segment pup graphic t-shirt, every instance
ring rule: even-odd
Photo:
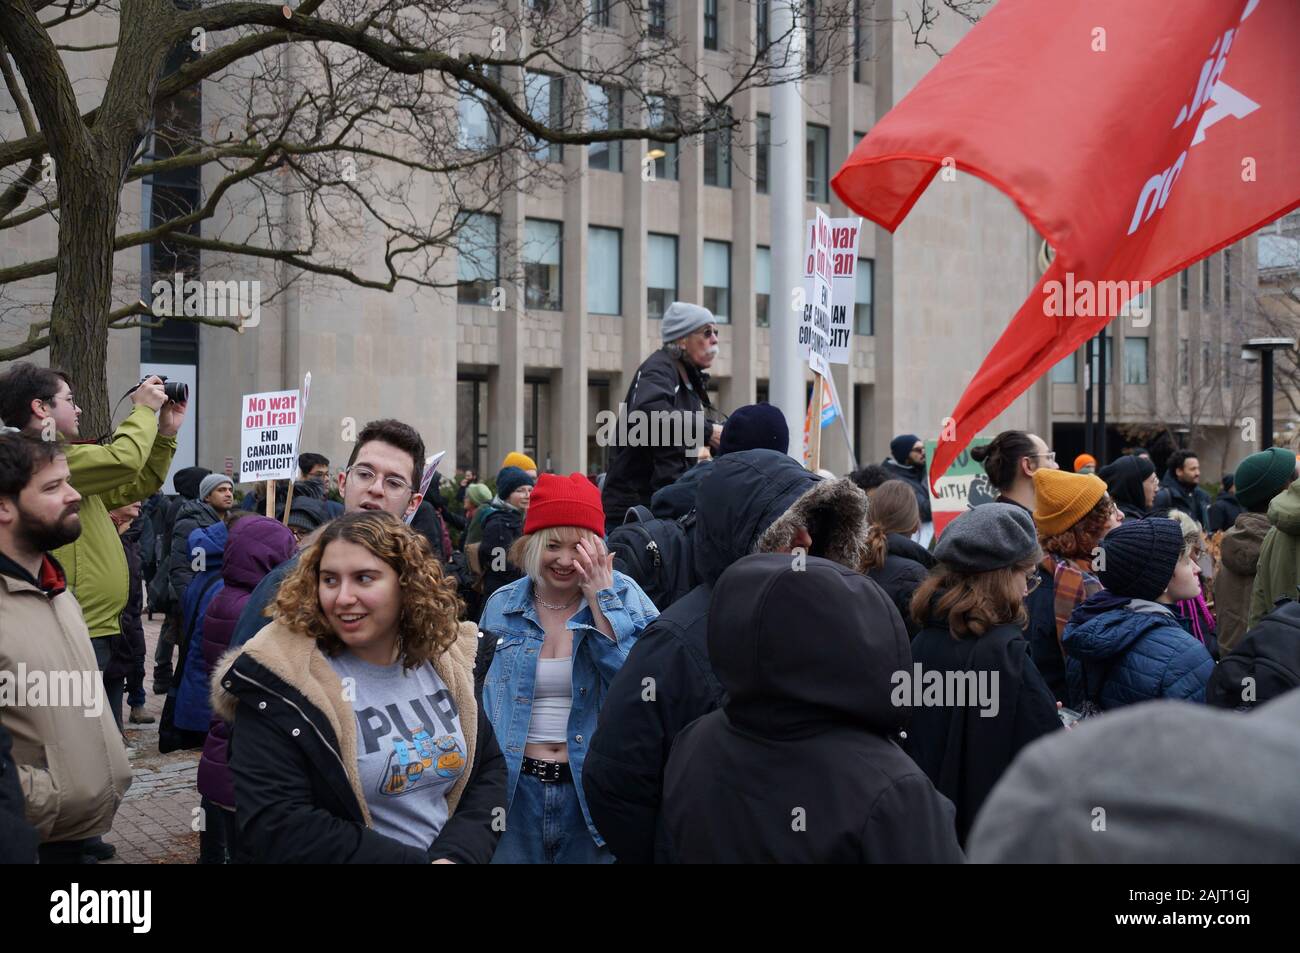
[[[416,848],[428,849],[448,818],[447,794],[466,769],[466,747],[460,721],[451,693],[429,663],[405,672],[400,662],[384,667],[371,665],[346,652],[329,660],[343,682],[344,696],[354,710],[357,726],[358,771],[375,831]]]

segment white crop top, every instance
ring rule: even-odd
[[[567,742],[567,728],[572,701],[572,656],[561,658],[539,658],[537,668],[530,722],[526,743],[542,743],[559,744]]]

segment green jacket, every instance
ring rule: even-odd
[[[1300,583],[1300,480],[1273,499],[1269,506],[1268,517],[1273,526],[1265,537],[1260,553],[1251,600],[1248,627],[1252,627],[1273,608],[1274,601],[1282,597],[1298,598],[1297,587]]]
[[[73,486],[83,496],[80,512],[82,534],[75,542],[59,548],[54,554],[65,570],[68,585],[80,605],[91,638],[120,633],[120,617],[128,598],[129,578],[125,552],[108,510],[150,497],[164,484],[176,446],[176,438],[158,435],[157,414],[146,406],[136,406],[115,432],[111,445],[70,444],[65,447]]]

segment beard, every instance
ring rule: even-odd
[[[82,533],[82,527],[79,516],[79,504],[72,504],[55,520],[48,523],[40,522],[28,514],[20,512],[20,521],[16,534],[29,550],[37,552],[49,552],[76,541]]]

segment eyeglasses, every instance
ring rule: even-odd
[[[377,472],[367,466],[358,464],[345,471],[349,480],[354,478],[359,487],[363,489],[369,488],[378,477]],[[399,497],[404,493],[414,493],[414,487],[410,484],[393,475],[383,478],[383,488],[386,495],[394,498]]]
[[[720,337],[720,331],[715,327],[707,327],[699,330],[696,333],[703,337],[716,339]]]
[[[1027,456],[1036,458],[1040,457],[1044,458],[1049,462],[1056,462],[1056,451],[1049,451],[1049,452],[1038,454],[1031,454]]]
[[[1042,581],[1042,577],[1037,568],[1026,574],[1026,578],[1027,590],[1026,595],[1035,591],[1040,585]]]

